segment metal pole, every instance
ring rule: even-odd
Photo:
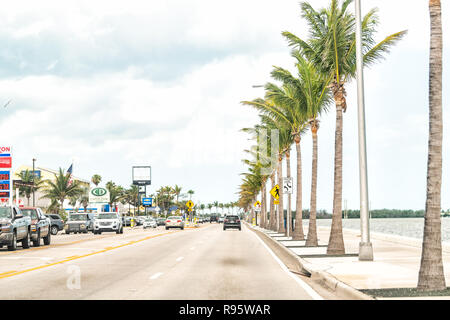
[[[369,228],[368,191],[367,166],[366,143],[365,125],[364,94],[363,65],[362,40],[361,37],[361,0],[356,0],[355,3],[356,29],[356,41],[357,83],[358,109],[358,123],[359,157],[360,181],[360,210],[361,232],[361,241],[359,247],[359,260],[363,261],[373,261],[373,249],[370,240]]]
[[[33,165],[32,171],[33,179],[33,185],[32,189],[33,193],[33,207],[35,207],[35,190],[34,186],[35,180],[35,163],[36,159],[34,158],[32,159]]]

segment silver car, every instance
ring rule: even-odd
[[[166,219],[165,228],[167,230],[170,228],[179,228],[182,230],[184,230],[184,224],[183,217],[179,216],[171,216]]]
[[[157,223],[155,219],[151,218],[146,218],[143,222],[143,229],[145,229],[149,227],[156,228],[157,228]]]

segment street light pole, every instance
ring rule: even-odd
[[[35,163],[36,159],[34,157],[32,160],[33,163],[32,170],[33,183],[32,181],[33,187],[32,185],[33,190],[32,188],[33,194],[33,207],[35,207],[35,190],[34,186],[35,180]]]
[[[358,129],[359,151],[360,186],[360,210],[361,232],[361,241],[359,245],[359,261],[373,261],[373,249],[370,241],[369,226],[369,216],[368,203],[369,205],[368,192],[367,163],[366,144],[365,119],[364,92],[363,65],[361,18],[361,0],[356,0],[355,3],[356,29],[356,67],[358,106]]]

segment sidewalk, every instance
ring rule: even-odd
[[[311,273],[317,273],[324,277],[325,281],[338,281],[358,290],[367,289],[408,288],[415,288],[417,284],[420,265],[422,240],[392,235],[376,233],[371,233],[371,240],[374,252],[374,261],[358,261],[358,255],[360,236],[360,231],[347,229],[343,230],[346,255],[337,257],[327,256],[326,253],[330,230],[328,227],[318,227],[319,247],[303,247],[306,241],[295,241],[275,232],[256,227],[254,228],[263,232],[298,256],[300,261],[304,268]],[[446,284],[450,286],[450,243],[443,242],[443,259]],[[450,299],[450,296],[434,296],[425,299]],[[414,297],[409,299],[424,299],[425,297]],[[306,236],[308,229],[304,227]],[[377,297],[377,299],[389,299],[387,298]]]

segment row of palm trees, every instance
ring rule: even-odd
[[[329,109],[334,100],[336,111],[333,212],[331,231],[327,250],[327,254],[344,254],[345,250],[342,231],[342,196],[343,114],[346,110],[346,86],[356,75],[356,57],[355,16],[347,10],[352,0],[339,1],[331,0],[329,7],[316,10],[307,1],[300,4],[302,16],[308,23],[309,39],[302,39],[289,31],[281,32],[292,49],[291,54],[295,62],[295,74],[284,68],[275,66],[270,76],[281,85],[269,82],[265,86],[265,96],[251,101],[242,101],[244,105],[251,106],[260,112],[260,122],[255,127],[242,129],[257,136],[256,145],[249,152],[254,156],[252,161],[244,160],[249,167],[240,186],[240,205],[248,210],[261,192],[262,213],[267,212],[266,183],[270,177],[272,189],[276,183],[282,187],[283,158],[286,163],[287,178],[291,176],[290,158],[291,146],[295,144],[297,158],[296,175],[296,208],[295,227],[292,235],[295,240],[303,240],[305,236],[302,224],[302,180],[301,139],[307,132],[311,131],[313,144],[312,175],[309,225],[306,246],[317,246],[316,219],[316,198],[318,155],[318,131],[320,127],[320,119]],[[364,65],[368,66],[378,61],[405,35],[407,31],[401,31],[390,35],[377,44],[374,39],[378,19],[376,9],[372,9],[364,17],[362,23]],[[284,201],[281,187],[276,221],[273,199],[270,199],[270,213],[268,221],[266,214],[261,214],[261,225],[287,234],[284,222]],[[291,215],[291,198],[288,194],[286,207],[288,220]],[[275,130],[279,133],[277,138],[268,133]],[[276,161],[269,161],[276,157]]]
[[[312,174],[309,225],[306,246],[317,246],[316,217],[316,205],[318,132],[320,120],[328,110],[333,100],[336,110],[333,210],[331,231],[327,250],[327,254],[345,254],[342,230],[342,197],[343,115],[346,111],[346,87],[356,74],[355,32],[355,17],[347,9],[353,0],[331,0],[329,7],[316,10],[307,2],[300,3],[302,16],[308,23],[309,39],[302,39],[289,31],[282,33],[292,50],[291,54],[295,61],[295,75],[280,67],[274,67],[271,77],[282,84],[266,83],[264,97],[242,103],[258,110],[260,114],[260,123],[243,131],[252,133],[256,143],[251,149],[246,151],[253,156],[252,160],[243,160],[249,167],[240,186],[239,205],[254,215],[253,204],[260,193],[262,212],[260,226],[285,233],[282,189],[280,189],[280,202],[277,208],[277,221],[272,197],[270,201],[269,219],[267,215],[266,184],[269,177],[273,188],[276,175],[278,185],[282,185],[282,159],[286,160],[287,176],[290,177],[290,146],[295,143],[297,156],[296,221],[292,238],[296,240],[304,239],[302,220],[302,185],[301,138],[307,131],[311,131],[313,143],[312,162]],[[445,280],[443,271],[440,226],[442,163],[442,29],[440,0],[429,0],[429,8],[431,25],[429,97],[430,118],[429,123],[429,148],[427,172],[427,195],[422,256],[418,285],[421,290],[445,290]],[[377,44],[374,39],[378,18],[373,8],[364,17],[362,21],[363,62],[366,67],[380,60],[405,35],[406,31],[393,33]],[[288,195],[286,208],[288,219],[291,213],[291,200]],[[278,137],[267,132],[278,130]],[[273,143],[273,139],[277,139],[278,145]],[[272,161],[275,156],[279,162]]]

